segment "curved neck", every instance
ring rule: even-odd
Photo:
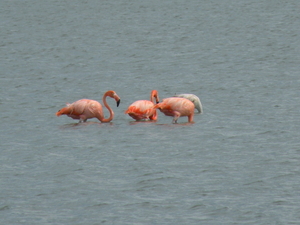
[[[155,104],[159,103],[159,99],[157,90],[152,90],[150,96],[150,101]],[[154,100],[155,98],[155,102]]]
[[[150,97],[150,101],[154,103],[155,104],[156,104],[157,98],[155,96],[158,94],[154,91],[155,90],[151,91]],[[155,102],[154,100],[155,97]]]
[[[151,93],[150,97],[150,101],[154,103],[154,97],[152,93]]]
[[[101,122],[110,122],[114,117],[114,113],[113,111],[107,103],[106,100],[107,94],[105,93],[102,100],[104,105],[108,110],[110,114],[111,115],[107,118],[104,118],[104,114],[103,113],[103,118],[101,118]]]

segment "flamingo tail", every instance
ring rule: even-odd
[[[58,117],[65,114],[71,114],[73,110],[72,111],[71,107],[67,107],[69,106],[65,107],[61,109],[57,112],[56,111],[56,116],[58,116]]]

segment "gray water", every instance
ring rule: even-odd
[[[124,1],[33,1],[2,0],[0,4],[0,80],[1,84],[0,107],[1,117],[0,170],[0,224],[94,224],[183,224],[300,224],[300,146],[299,142],[300,30],[300,4],[299,0],[283,1],[252,0],[246,1],[178,1],[138,1],[134,0]],[[192,124],[187,123],[187,118],[180,118],[177,124],[171,124],[172,118],[159,113],[158,122],[135,122],[124,112],[131,103],[140,99],[148,99],[152,89],[158,90],[161,99],[178,93],[193,93],[200,97],[204,110],[204,114],[196,114]],[[116,115],[111,123],[102,124],[94,118],[81,125],[67,116],[56,117],[55,112],[68,103],[85,97],[101,101],[104,91],[115,90],[122,100],[118,109],[113,99],[107,99]]]

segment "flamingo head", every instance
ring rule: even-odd
[[[119,106],[120,102],[120,98],[115,91],[109,90],[111,91],[107,91],[105,95],[115,99],[115,100],[117,103],[117,108]]]
[[[159,100],[158,91],[156,90],[152,90],[151,93],[151,101],[154,97],[156,100],[156,104],[160,103],[159,102]]]

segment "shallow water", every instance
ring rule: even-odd
[[[281,2],[257,1],[237,2],[229,0],[220,2],[178,1],[160,1],[144,2],[132,1],[44,2],[30,1],[1,1],[0,6],[1,95],[0,104],[2,121],[1,125],[0,224],[203,224],[298,224],[300,220],[299,113],[299,5],[298,1]],[[195,114],[194,123],[187,123],[187,118],[180,118],[177,124],[171,124],[172,118],[159,113],[158,122],[135,122],[123,112],[135,100],[148,99],[152,89],[157,89],[161,99],[180,93],[193,93],[200,97],[204,110],[204,114]],[[101,100],[105,90],[115,90],[122,99],[118,109],[113,99],[107,99],[116,114],[112,123],[102,124],[93,119],[81,124],[65,116],[57,118],[54,113],[68,102],[72,102],[82,98]]]

